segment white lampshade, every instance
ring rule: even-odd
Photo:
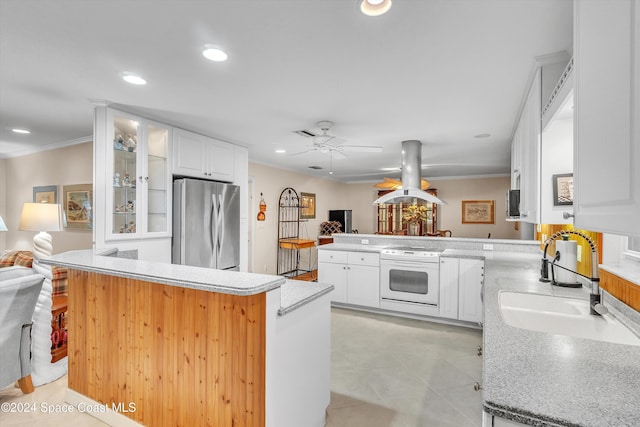
[[[64,217],[61,204],[37,203],[24,203],[19,228],[19,230],[26,231],[62,231],[64,228]]]
[[[7,227],[3,220],[1,216],[0,217],[0,231],[8,231]]]

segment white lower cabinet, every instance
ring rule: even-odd
[[[380,265],[378,253],[319,250],[318,255],[318,282],[333,284],[335,289],[332,293],[332,302],[345,303],[361,306],[379,308],[380,304]]]
[[[441,317],[472,322],[483,322],[483,315],[482,291],[484,276],[484,261],[478,259],[440,257],[440,299],[439,308]]]

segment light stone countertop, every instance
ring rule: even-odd
[[[186,288],[244,296],[257,294],[280,287],[285,283],[285,279],[279,276],[237,272],[165,263],[120,258],[96,253],[92,250],[76,250],[54,255],[42,263],[79,270],[157,283]]]
[[[486,258],[484,295],[485,311],[483,338],[483,406],[488,413],[525,424],[537,426],[586,426],[593,427],[616,426],[639,426],[638,404],[640,397],[640,347],[616,344],[514,328],[505,324],[500,313],[498,295],[501,290],[506,290],[589,299],[589,292],[586,288],[578,289],[562,288],[539,282],[540,255],[496,252]],[[604,303],[612,308],[607,297]]]
[[[319,250],[326,250],[347,251],[370,252],[375,253],[379,253],[384,248],[388,247],[388,245],[370,245],[343,243],[338,244],[334,243],[329,243],[331,244],[320,245],[316,248]]]
[[[330,292],[334,289],[333,285],[320,283],[294,280],[286,280],[285,284],[281,286],[281,307],[277,312],[281,317]]]

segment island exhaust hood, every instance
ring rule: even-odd
[[[412,199],[418,199],[437,204],[447,204],[443,201],[425,191],[421,190],[421,179],[422,143],[418,140],[407,140],[402,142],[402,188],[391,192],[375,200],[373,204],[412,202]]]

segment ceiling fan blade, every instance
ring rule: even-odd
[[[364,146],[346,145],[342,145],[339,147],[345,151],[354,152],[366,152],[377,153],[382,151],[382,147],[376,146]]]
[[[342,160],[347,158],[346,154],[344,154],[340,149],[336,149],[335,147],[331,149],[331,153],[333,153],[333,157],[337,160]]]
[[[303,151],[295,153],[287,154],[286,157],[296,156],[299,155],[308,153],[315,150],[305,150],[307,151]]]

